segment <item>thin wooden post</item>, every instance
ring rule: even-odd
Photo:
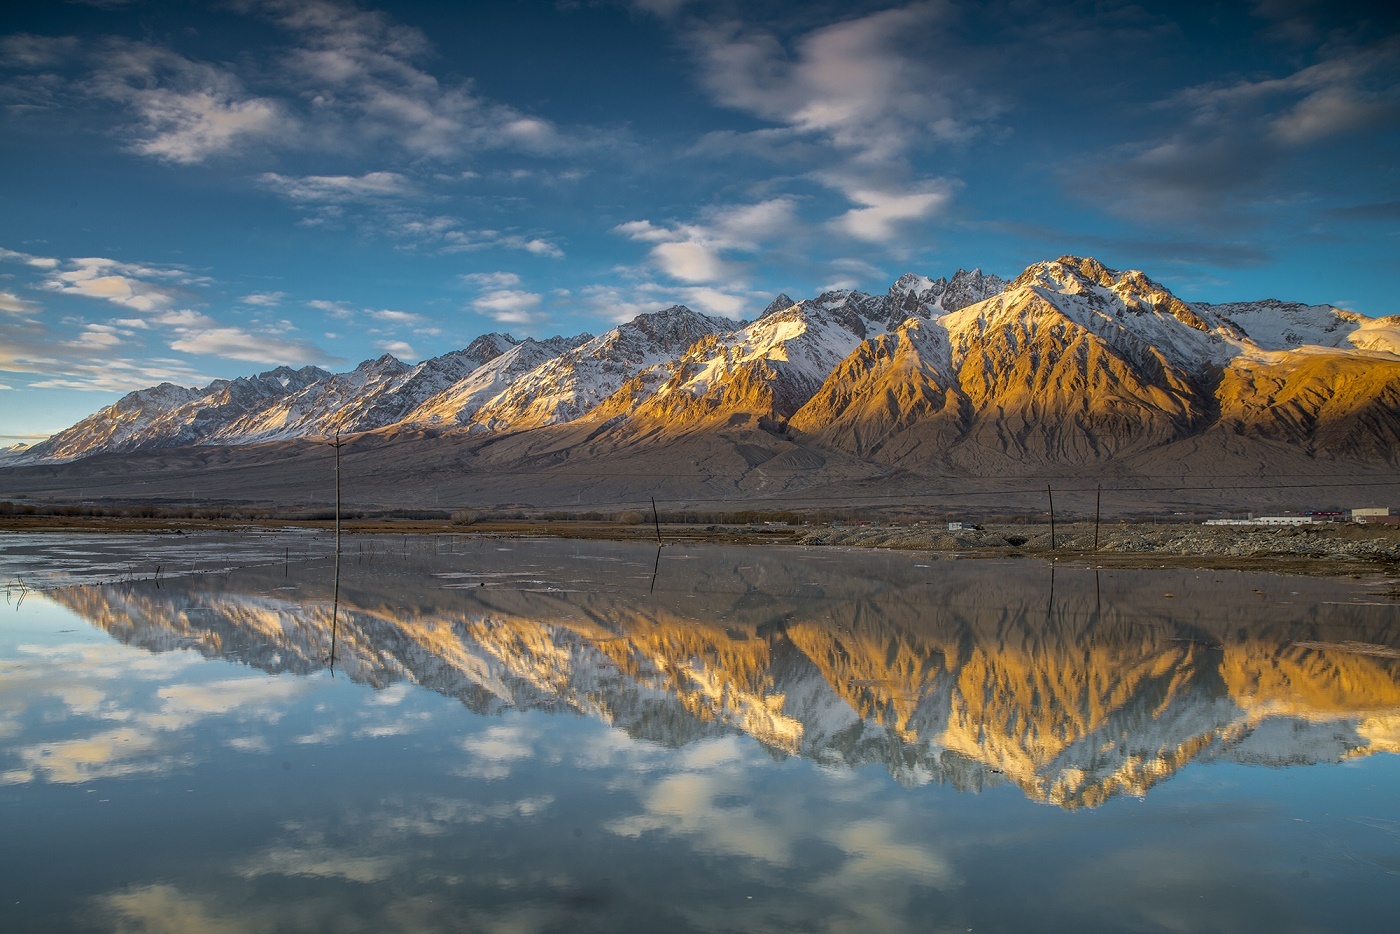
[[[653,513],[658,545],[662,544],[661,532],[659,525],[659,515],[654,497],[652,497],[651,502],[653,506]]]
[[[1097,487],[1096,496],[1095,524],[1093,549],[1096,554],[1099,545],[1100,511],[1102,486],[1100,482]]]
[[[1051,546],[1053,551],[1056,547],[1055,520],[1053,501],[1053,495],[1050,484],[1047,482],[1047,495],[1049,499],[1050,515],[1050,524]]]

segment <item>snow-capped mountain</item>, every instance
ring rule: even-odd
[[[1034,264],[1010,282],[977,270],[958,270],[949,279],[904,274],[882,295],[842,289],[801,301],[779,294],[751,324],[707,316],[680,305],[637,317],[599,336],[520,340],[498,333],[412,367],[388,355],[341,374],[283,368],[194,390],[165,384],[134,393],[42,443],[5,457],[5,465],[65,461],[96,453],[201,445],[241,445],[363,432],[488,435],[536,433],[553,457],[587,436],[587,455],[733,429],[776,431],[815,465],[831,454],[876,464],[982,474],[1029,464],[1078,465],[1139,456],[1189,442],[1194,450],[1252,439],[1290,444],[1301,454],[1394,462],[1400,449],[1400,318],[1371,318],[1338,308],[1272,301],[1224,304],[1187,303],[1139,271],[1115,271],[1090,258],[1068,256]],[[587,431],[546,440],[573,425]]]
[[[701,338],[732,331],[738,322],[707,316],[678,305],[658,312],[639,316],[544,363],[522,375],[477,411],[474,424],[485,430],[516,430],[560,424],[584,416],[629,380],[647,369],[674,359]]]
[[[713,423],[739,415],[787,419],[821,386],[825,377],[867,337],[884,331],[887,305],[878,298],[853,291],[830,292],[812,300],[781,305],[786,297],[781,295],[755,323],[724,334],[716,333],[693,344],[683,355],[644,372],[599,407],[599,417],[627,417],[640,428],[661,424],[673,431]]]
[[[503,392],[522,376],[554,358],[593,338],[590,334],[569,338],[556,336],[540,342],[527,337],[518,343],[503,335],[512,342],[509,347],[462,378],[426,399],[407,415],[404,421],[412,425],[440,429],[469,425],[482,406]]]
[[[959,309],[1002,293],[1006,285],[1005,281],[994,275],[983,274],[979,268],[969,272],[959,268],[950,279],[939,278],[934,280],[911,273],[904,274],[890,287],[887,297],[891,313],[887,323],[894,325],[911,316],[930,318]]]
[[[330,373],[312,366],[296,370],[283,366],[254,376],[228,380],[217,380],[200,390],[165,384],[129,393],[117,402],[26,451],[23,460],[65,460],[103,452],[116,452],[155,447],[171,447],[211,443],[223,434],[232,423],[333,378]]]

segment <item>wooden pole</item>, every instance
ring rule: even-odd
[[[1053,501],[1053,494],[1049,483],[1047,483],[1047,495],[1049,499],[1050,515],[1050,524],[1051,546],[1052,550],[1056,549],[1055,519]]]
[[[659,525],[659,516],[654,497],[652,497],[651,500],[653,507],[653,513],[658,545],[662,544],[661,532]]]
[[[1102,487],[1100,482],[1097,488],[1096,497],[1095,525],[1093,550],[1097,553],[1099,542],[1100,515],[1101,495]]]
[[[338,575],[340,551],[341,521],[341,484],[340,451],[343,444],[340,439],[340,434],[337,430],[333,444],[336,456],[335,471],[335,536],[336,570]]]

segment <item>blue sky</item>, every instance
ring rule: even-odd
[[[411,363],[461,347],[487,330],[534,336],[601,331],[636,314],[678,303],[735,318],[753,317],[781,290],[801,299],[835,286],[881,291],[904,270],[944,276],[963,266],[1013,276],[1030,263],[1068,253],[1092,254],[1114,268],[1140,268],[1187,299],[1222,301],[1274,297],[1395,315],[1400,256],[1400,16],[1380,5],[1284,0],[1213,4],[988,2],[695,2],[663,0],[484,3],[94,0],[8,4],[0,19],[0,434],[7,443],[51,434],[133,389],[168,381],[190,386],[288,364],[343,369],[388,351]]]

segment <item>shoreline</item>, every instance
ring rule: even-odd
[[[1034,558],[1109,568],[1190,567],[1322,576],[1400,576],[1400,526],[1335,523],[1278,527],[1223,527],[1184,523],[1116,522],[1099,526],[1097,550],[1093,522],[1057,523],[1052,549],[1049,524],[994,524],[954,531],[933,525],[660,524],[661,543],[699,543],[885,549],[932,554],[945,559]],[[448,520],[358,519],[340,523],[344,535],[446,535],[495,538],[546,538],[656,542],[659,532],[654,524],[561,520],[508,520],[462,524]],[[264,533],[287,530],[334,531],[333,520],[260,520],[60,516],[0,516],[0,547],[7,533],[56,534],[72,533],[176,536],[194,532]]]

